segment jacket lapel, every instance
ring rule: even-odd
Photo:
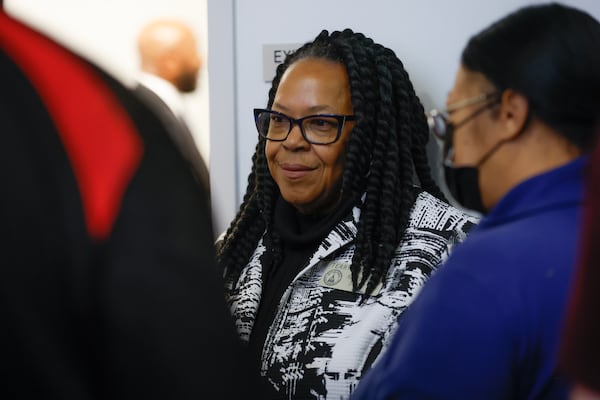
[[[229,288],[229,304],[234,317],[239,335],[245,341],[249,340],[260,303],[262,291],[262,264],[261,260],[266,250],[261,238],[249,262],[243,270],[238,281]],[[356,237],[358,220],[360,216],[360,208],[354,207],[351,213],[334,227],[322,241],[305,266],[294,279],[292,283],[312,268],[322,260],[353,241]]]

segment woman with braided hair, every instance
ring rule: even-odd
[[[348,30],[329,33],[323,30],[315,40],[302,46],[279,66],[270,91],[267,108],[253,110],[259,135],[248,185],[240,210],[218,246],[218,260],[225,272],[226,294],[240,335],[247,344],[262,378],[261,398],[348,398],[362,375],[384,349],[395,330],[397,319],[424,283],[457,242],[462,241],[477,220],[448,205],[430,175],[425,151],[429,133],[424,110],[400,61],[393,52],[359,33]]]

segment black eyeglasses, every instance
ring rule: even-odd
[[[292,118],[282,113],[275,111],[263,109],[254,109],[254,116],[257,129],[260,135],[268,140],[281,142],[286,140],[292,130],[294,125],[298,125],[302,135],[305,140],[310,143],[324,145],[333,143],[339,139],[345,122],[348,121],[354,121],[354,115],[320,114],[307,116],[297,119]]]
[[[429,112],[427,116],[429,127],[432,133],[438,138],[443,140],[449,136],[457,128],[463,125],[478,115],[485,110],[494,105],[500,100],[500,92],[492,92],[483,94],[458,101],[448,106],[445,112],[434,109]],[[487,102],[487,103],[459,122],[454,124],[448,121],[449,114],[459,109],[472,105],[477,104],[483,102]]]

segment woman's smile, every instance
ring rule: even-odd
[[[285,177],[291,180],[295,180],[300,179],[304,177],[311,172],[317,169],[316,167],[311,167],[303,164],[293,163],[279,163],[278,165],[281,169]]]

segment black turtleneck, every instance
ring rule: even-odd
[[[319,244],[332,229],[339,222],[347,215],[356,203],[353,199],[348,199],[341,202],[335,210],[325,214],[305,215],[298,212],[295,208],[280,197],[277,201],[274,209],[273,228],[282,240],[282,259],[278,265],[273,265],[273,260],[268,248],[261,260],[263,285],[260,304],[250,339],[250,353],[254,363],[260,366],[262,351],[265,340],[278,308],[279,303],[285,291],[299,272],[308,264],[310,256],[315,252]]]

